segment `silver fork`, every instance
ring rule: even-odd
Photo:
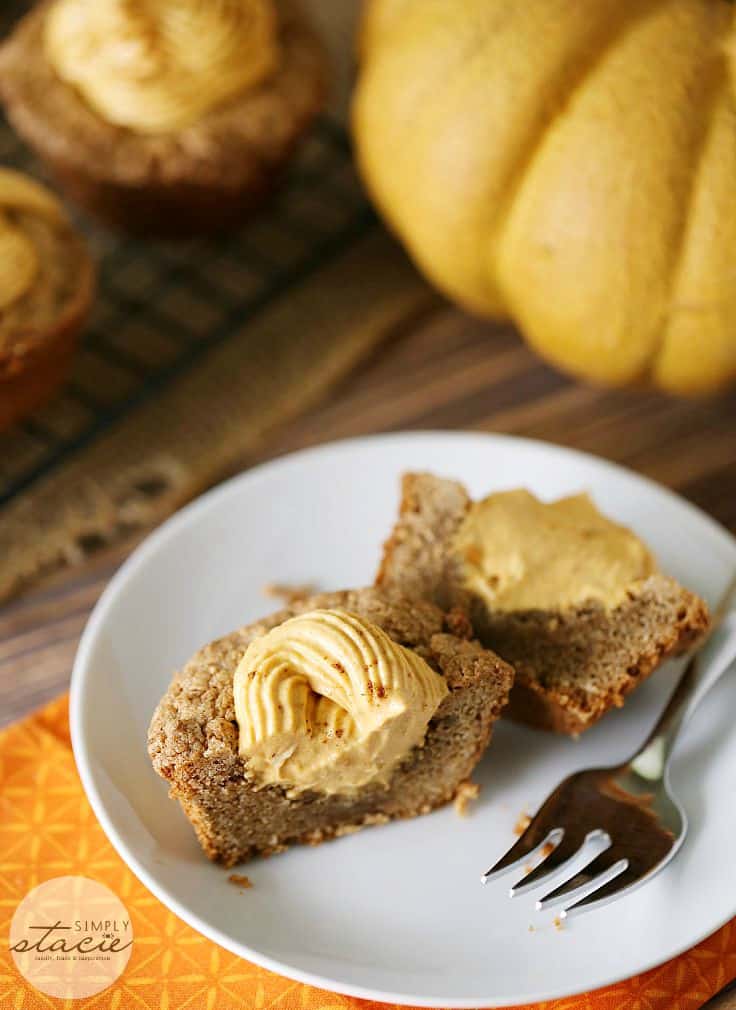
[[[502,875],[521,874],[509,892],[512,897],[540,888],[545,891],[536,903],[538,909],[560,907],[562,917],[600,906],[647,882],[672,859],[684,841],[688,826],[686,814],[670,788],[669,761],[681,728],[709,690],[736,659],[736,576],[715,612],[709,639],[689,662],[662,715],[640,750],[621,765],[580,771],[565,779],[548,797],[517,842],[480,878],[485,883]]]

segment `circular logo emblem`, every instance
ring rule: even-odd
[[[99,882],[80,876],[63,876],[44,882],[30,892],[17,907],[10,927],[10,949],[16,966],[25,979],[44,994],[63,999],[72,999],[93,996],[109,987],[124,971],[131,953],[133,934],[130,917],[124,905],[112,891]]]

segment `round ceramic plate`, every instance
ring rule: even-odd
[[[247,864],[254,887],[245,896],[228,882],[228,871],[206,860],[177,804],[166,799],[166,786],[153,772],[145,748],[149,719],[172,674],[200,645],[275,608],[262,592],[266,583],[316,583],[321,590],[370,584],[382,544],[395,518],[401,472],[419,468],[463,480],[476,497],[497,489],[526,486],[545,500],[587,488],[603,511],[637,531],[655,550],[662,568],[714,603],[736,567],[736,541],[700,511],[649,481],[599,459],[539,442],[481,434],[419,433],[374,437],[321,446],[259,467],[217,488],[175,516],[145,542],[115,576],[93,613],[80,646],[73,674],[71,712],[74,751],[87,795],[110,841],[144,884],[181,919],[228,950],[284,975],[332,990],[382,1001],[441,1007],[489,1007],[543,1000],[601,987],[655,966],[699,941],[736,913],[736,891],[724,880],[724,843],[736,834],[736,807],[731,799],[736,770],[736,676],[725,676],[698,710],[675,754],[672,782],[690,817],[691,832],[679,856],[652,882],[619,901],[557,927],[551,918],[533,910],[534,895],[509,900],[506,881],[483,887],[479,875],[508,848],[521,813],[534,810],[559,779],[578,768],[620,760],[641,741],[665,701],[679,667],[668,665],[578,742],[501,722],[475,776],[483,790],[469,817],[461,819],[452,806],[425,817],[375,828],[314,848],[297,846],[283,855]]]

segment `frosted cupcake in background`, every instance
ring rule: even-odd
[[[327,88],[326,58],[321,44],[294,3],[263,0],[52,0],[33,9],[0,48],[0,91],[10,123],[51,167],[63,188],[84,208],[116,227],[139,234],[185,236],[234,228],[259,206],[280,181],[300,139],[324,104]]]
[[[28,176],[0,167],[0,432],[26,416],[47,399],[65,377],[76,343],[77,336],[87,316],[93,298],[95,271],[93,263],[82,240],[73,229],[60,202],[44,187]]]

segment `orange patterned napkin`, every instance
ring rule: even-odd
[[[0,905],[3,923],[0,944],[0,1008],[27,1010],[56,1007],[125,1010],[236,1010],[380,1010],[383,1005],[324,992],[274,975],[222,950],[182,923],[147,891],[112,849],[88,805],[77,774],[69,739],[67,697],[63,697],[0,734]],[[131,915],[135,939],[128,966],[114,986],[93,997],[63,1001],[43,995],[21,978],[8,951],[8,934],[14,910],[28,892],[48,878],[78,874],[103,882],[121,898]],[[658,968],[615,986],[578,997],[537,1005],[543,1010],[696,1010],[736,975],[736,919],[686,954]]]

